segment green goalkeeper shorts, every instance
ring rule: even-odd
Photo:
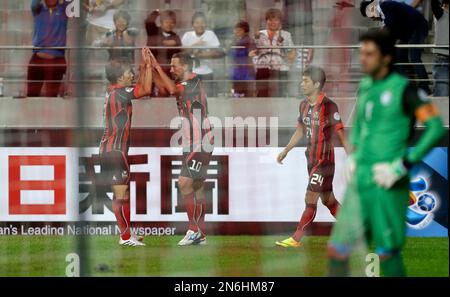
[[[338,250],[350,250],[359,242],[365,241],[368,245],[374,241],[377,252],[400,250],[405,242],[406,224],[406,216],[409,199],[409,177],[403,178],[399,181],[390,189],[384,189],[375,184],[372,172],[372,165],[358,165],[357,169],[353,178],[346,189],[343,203],[337,217],[337,221],[333,228],[330,240],[330,244],[338,248]]]

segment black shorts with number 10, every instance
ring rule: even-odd
[[[308,162],[308,171],[309,177],[307,189],[309,191],[322,193],[325,192],[329,192],[333,191],[333,181],[335,169],[335,162],[323,162],[319,163],[315,162],[315,163]]]
[[[183,161],[180,176],[191,178],[195,180],[205,180],[207,175],[207,169],[211,158],[212,152],[190,152],[188,153],[183,153]]]

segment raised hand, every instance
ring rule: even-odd
[[[150,58],[151,59],[151,63],[154,68],[156,68],[160,67],[159,64],[153,54],[150,49],[148,49]]]
[[[151,65],[152,63],[151,56],[149,52],[150,52],[149,48],[145,47],[141,49],[142,58],[143,62],[147,65]]]

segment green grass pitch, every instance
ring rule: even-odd
[[[304,238],[304,246],[299,249],[286,249],[274,246],[274,241],[285,238],[282,236],[208,236],[208,246],[199,246],[179,247],[175,245],[181,236],[149,237],[145,239],[146,247],[123,247],[118,245],[118,238],[113,236],[94,236],[87,242],[88,260],[88,275],[95,276],[271,276],[325,276],[327,264],[325,250],[328,237],[312,236]],[[66,255],[77,251],[77,242],[75,237],[63,236],[0,236],[0,276],[65,276],[66,264]],[[417,238],[409,237],[403,253],[408,276],[449,276],[449,238]],[[359,260],[353,257],[352,266],[358,267]]]

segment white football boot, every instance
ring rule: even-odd
[[[201,237],[195,241],[194,241],[193,245],[207,245],[207,241],[206,236],[202,237]]]
[[[120,237],[119,243],[120,245],[127,246],[145,246],[145,243],[144,243],[140,241],[134,236],[132,235],[128,240],[124,240],[121,238]]]
[[[188,230],[184,238],[180,241],[178,243],[179,246],[183,246],[192,245],[201,238],[202,235],[201,232],[195,232],[191,230]]]

